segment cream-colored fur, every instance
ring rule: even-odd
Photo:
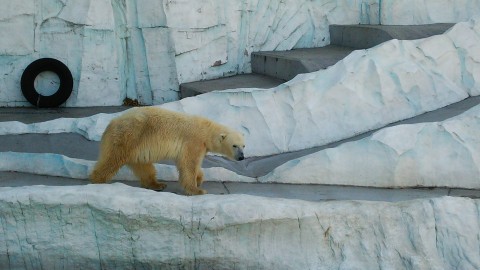
[[[163,190],[167,185],[157,182],[155,169],[153,163],[163,160],[174,160],[179,172],[179,180],[186,193],[190,195],[205,194],[205,190],[199,188],[203,181],[203,173],[201,169],[201,164],[206,153],[211,152],[222,154],[231,159],[242,160],[243,156],[244,140],[241,134],[227,127],[204,118],[171,111],[155,107],[140,107],[131,109],[111,121],[104,133],[101,140],[99,159],[90,177],[93,183],[105,183],[110,180],[123,165],[127,165],[141,181],[142,187],[157,190]]]

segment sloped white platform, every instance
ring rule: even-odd
[[[413,187],[417,186],[440,187],[458,187],[474,189],[480,189],[480,139],[478,135],[480,130],[480,104],[458,116],[443,122],[424,123],[391,127],[383,129],[362,140],[346,143],[335,148],[327,149],[290,161],[279,167],[267,175],[259,178],[259,182],[292,183],[314,183],[342,185],[386,187]]]

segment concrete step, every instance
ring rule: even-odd
[[[350,47],[356,49],[365,49],[370,48],[392,39],[405,40],[411,40],[420,39],[436,35],[442,34],[452,27],[455,24],[449,23],[438,23],[440,24],[416,25],[330,25],[330,37],[332,46],[333,45]]]
[[[213,80],[209,80],[186,83],[180,85],[181,98],[184,98],[219,90],[243,88],[262,88],[267,89],[277,86],[301,73],[306,73],[324,69],[336,63],[353,51],[353,49],[339,46],[327,46],[321,48],[303,49],[299,49],[287,51],[269,51],[252,53],[252,67],[253,73],[233,76]]]
[[[331,45],[322,48],[298,49],[287,51],[268,51],[252,53],[252,71],[261,74],[285,80],[289,80],[293,78],[298,74],[312,72],[328,68],[344,58],[354,50],[370,48],[392,39],[407,40],[411,40],[424,38],[435,35],[441,34],[453,26],[453,24],[432,24],[426,25],[389,26],[385,25],[330,25]]]
[[[348,47],[333,45],[328,46],[319,48],[302,49],[298,49],[286,51],[265,51],[252,53],[252,71],[261,74],[284,80],[290,80],[299,74],[312,72],[328,68],[344,58],[354,50]]]
[[[292,79],[299,74],[312,72],[328,68],[344,58],[354,50],[370,48],[392,39],[407,40],[419,39],[443,33],[455,24],[443,23],[441,24],[417,25],[334,25],[330,25],[331,45],[319,48],[297,49],[286,51],[264,51],[252,53],[251,61],[253,74],[240,75],[213,80],[208,80],[182,84],[180,88],[182,98],[219,90],[242,88],[270,88]]]
[[[266,89],[274,87],[281,84],[286,81],[284,80],[259,74],[252,73],[254,74],[244,74],[228,77],[213,80],[209,80],[186,83],[180,85],[181,98],[189,97],[213,91],[242,88],[259,88]]]

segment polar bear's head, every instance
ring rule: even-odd
[[[220,146],[220,153],[225,155],[228,159],[240,161],[244,159],[244,146],[245,148],[244,136],[240,133],[234,131],[230,131],[226,133],[221,133],[219,138]]]

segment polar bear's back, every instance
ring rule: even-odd
[[[130,109],[118,117],[112,120],[102,138],[102,147],[115,148],[129,153],[129,158],[131,162],[136,162],[145,163],[168,159],[176,159],[178,155],[182,152],[182,148],[185,142],[195,142],[201,144],[205,144],[207,139],[211,137],[209,134],[214,125],[218,130],[218,125],[207,119],[182,113],[167,110],[156,107],[140,107]]]

